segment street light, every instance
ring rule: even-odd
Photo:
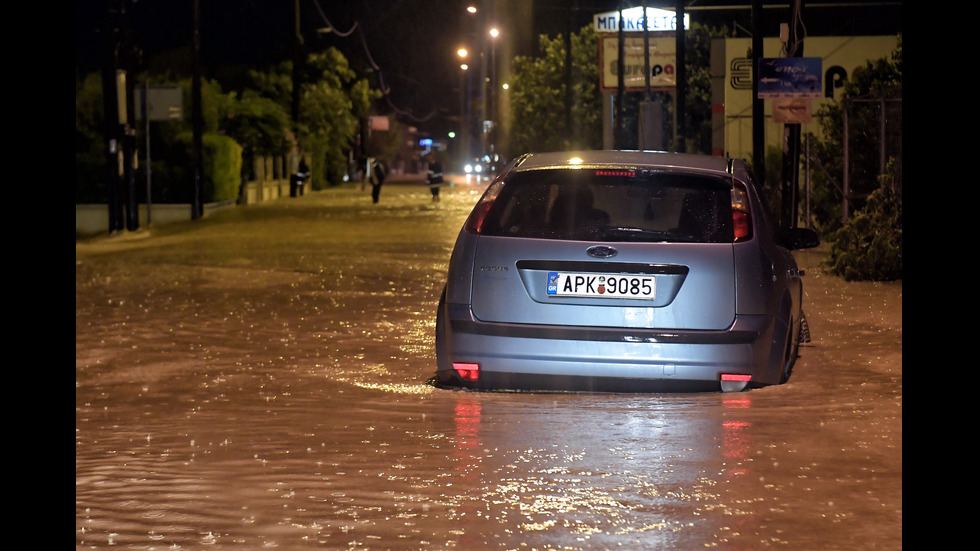
[[[461,159],[464,164],[470,155],[469,106],[469,66],[466,62],[469,53],[466,48],[461,47],[456,51],[461,61],[460,65],[462,84],[460,88],[461,92],[461,100],[460,104],[462,125],[461,154]]]
[[[461,96],[461,100],[460,104],[462,128],[461,145],[461,159],[464,164],[469,156],[470,146],[468,105],[469,87],[468,71],[469,67],[465,61],[468,54],[466,48],[458,48],[457,55],[464,61],[460,64],[462,84],[460,88]]]
[[[491,46],[490,73],[491,71],[490,82],[490,101],[488,138],[490,149],[495,150],[494,141],[495,143],[496,115],[496,104],[497,94],[496,89],[497,85],[496,78],[496,62],[495,58],[496,40],[501,32],[494,26],[489,31]]]

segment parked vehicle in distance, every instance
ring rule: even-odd
[[[743,161],[715,156],[634,151],[586,151],[570,153],[534,153],[515,158],[491,183],[470,214],[456,240],[439,303],[436,324],[437,387],[485,390],[627,392],[679,392],[734,391],[786,382],[797,357],[800,342],[809,337],[802,305],[802,273],[790,251],[819,245],[817,233],[805,228],[776,231],[756,180]]]

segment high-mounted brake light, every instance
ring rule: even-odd
[[[635,177],[635,171],[627,169],[621,170],[613,170],[606,169],[602,170],[595,170],[595,176],[600,177],[612,176],[631,177]]]
[[[465,381],[477,381],[479,377],[479,364],[473,363],[454,362],[453,367],[461,378]]]
[[[734,242],[739,242],[747,240],[752,237],[752,227],[751,218],[749,212],[748,197],[742,184],[736,183],[733,187],[731,193],[731,198],[734,235]]]

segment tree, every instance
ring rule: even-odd
[[[76,74],[76,136],[75,195],[76,203],[103,203],[107,201],[108,188],[105,182],[104,125],[102,101],[102,79],[98,73],[91,73],[81,78]]]
[[[102,82],[98,73],[90,73],[76,83],[76,203],[104,203],[108,201],[108,188],[105,182],[105,142],[103,125]],[[189,202],[194,165],[191,153],[191,122],[187,120],[154,123],[150,125],[150,141],[153,145],[152,166],[152,203]],[[230,146],[218,139],[224,117],[236,104],[234,97],[222,93],[218,82],[206,80],[202,81],[202,114],[206,145],[212,151],[226,152]],[[191,83],[189,78],[174,81],[157,75],[138,74],[135,78],[136,82],[153,82],[159,85],[175,85],[183,88],[183,105],[190,105]],[[226,174],[205,173],[205,188],[222,192],[226,186],[214,184],[224,182],[230,177]],[[138,184],[135,189],[137,202],[146,202],[145,171],[136,171]],[[224,154],[216,166],[228,167]],[[220,198],[210,197],[206,200],[215,200]]]
[[[565,62],[565,42],[561,35],[552,40],[544,34],[539,37],[540,49],[543,53],[540,57],[519,56],[514,59],[513,85],[511,89],[511,150],[520,152],[551,151],[602,148],[601,97],[597,87],[598,59],[597,39],[593,27],[587,26],[572,35],[571,116],[566,118],[564,66]]]
[[[287,131],[290,123],[288,115],[280,105],[271,99],[262,97],[253,90],[246,90],[239,96],[234,94],[221,126],[224,133],[233,138],[244,148],[260,155],[272,156],[281,155],[289,151],[291,144]]]
[[[359,79],[340,50],[332,47],[324,51],[310,54],[305,65],[307,72],[301,102],[301,141],[306,149],[314,153],[312,171],[322,177],[322,181],[331,184],[339,184],[348,170],[349,153],[360,130],[360,123],[367,115],[373,101],[381,96],[380,92],[373,90],[367,80]]]
[[[598,66],[597,35],[591,25],[572,35],[572,85],[571,128],[566,128],[565,83],[564,79],[565,45],[562,35],[552,39],[544,35],[539,38],[541,55],[515,57],[514,85],[511,92],[512,118],[511,144],[514,151],[552,151],[582,148],[597,149],[602,147],[602,96],[597,84]],[[685,34],[685,44],[687,71],[687,87],[685,121],[685,150],[689,152],[710,153],[712,148],[710,49],[712,38],[725,37],[728,31],[694,23]],[[638,132],[640,104],[646,97],[646,92],[632,92],[625,95],[623,109],[624,149],[635,149],[639,146]],[[650,99],[664,106],[664,135],[673,136],[674,103],[672,92],[652,91]],[[672,139],[668,149],[676,150],[677,146]]]
[[[849,280],[888,281],[902,279],[902,188],[900,182],[896,182],[892,163],[888,172],[879,179],[879,188],[870,194],[866,207],[857,213],[838,231],[825,264],[832,272]]]
[[[300,110],[294,136],[289,128],[292,122],[287,120],[284,125],[290,140],[301,147],[303,154],[310,156],[314,190],[326,185],[339,184],[347,171],[348,155],[360,130],[360,123],[368,114],[372,104],[382,94],[372,88],[366,79],[359,79],[345,57],[338,49],[332,47],[325,50],[309,54],[304,63],[300,79]],[[291,111],[293,79],[291,61],[284,61],[266,71],[250,70],[247,85],[255,94],[275,103],[286,113]]]
[[[711,27],[693,22],[685,34],[686,70],[687,78],[684,127],[685,131],[685,152],[709,154],[713,151],[712,105],[712,91],[710,61],[712,39],[729,37],[731,33],[730,29]],[[675,104],[670,100],[668,112],[673,116]],[[670,149],[677,150],[677,145],[673,144]]]
[[[899,34],[898,44],[890,59],[884,58],[868,62],[853,74],[845,84],[843,94],[838,102],[821,108],[820,113],[824,137],[816,146],[816,163],[818,167],[813,179],[812,208],[832,245],[825,265],[833,272],[848,279],[889,280],[902,278],[902,184],[901,151],[902,39]],[[842,221],[844,190],[842,185],[845,147],[848,154],[848,206],[853,215]],[[881,166],[882,139],[886,151],[891,154],[884,171]],[[846,109],[848,138],[844,143],[844,117]],[[887,120],[886,131],[882,136],[882,116]]]
[[[863,208],[870,193],[877,189],[882,170],[880,155],[881,137],[881,116],[887,114],[886,149],[894,158],[895,178],[901,183],[901,107],[902,85],[902,38],[899,34],[897,47],[890,57],[867,62],[851,74],[845,85],[838,101],[823,105],[818,112],[823,137],[813,145],[816,169],[813,175],[811,206],[818,228],[828,236],[839,229],[844,221],[843,204],[844,151],[847,146],[848,160],[848,200],[849,212],[855,212]],[[845,108],[847,112],[847,144],[844,140]],[[880,106],[884,103],[887,111],[883,113]]]

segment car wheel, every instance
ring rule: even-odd
[[[799,344],[807,343],[811,342],[811,336],[807,320],[804,312],[801,311],[800,328],[800,333]]]
[[[791,330],[788,334],[783,363],[783,372],[780,380],[780,384],[786,383],[790,377],[797,358],[798,358],[799,344],[801,342],[803,329],[803,323],[802,319],[800,323],[797,327],[796,331]]]

